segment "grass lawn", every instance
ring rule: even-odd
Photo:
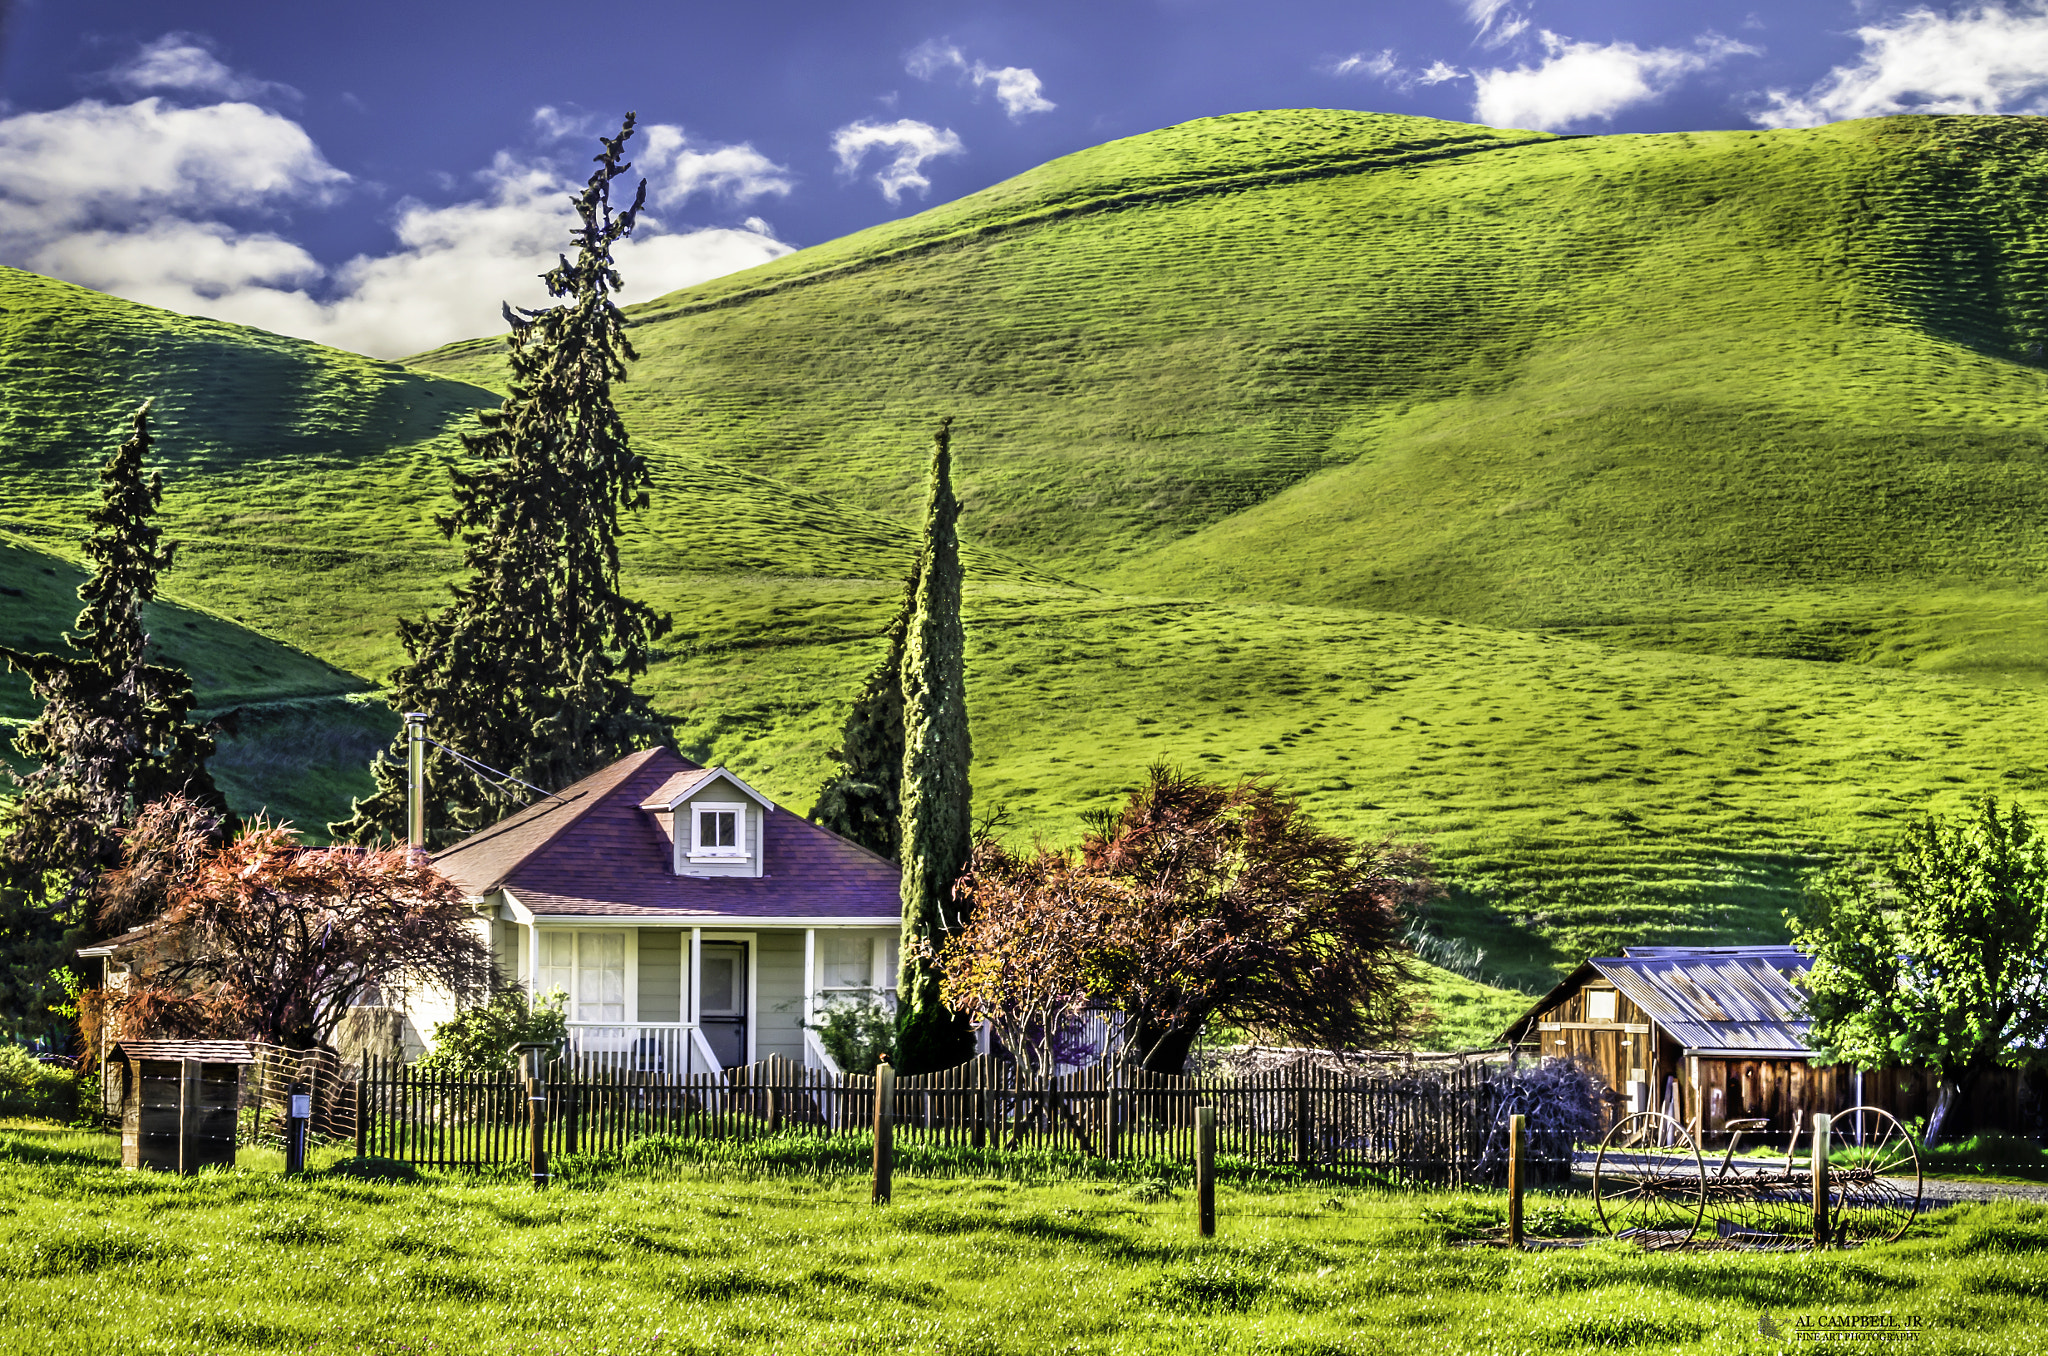
[[[184,1180],[110,1167],[110,1137],[16,1127],[0,1130],[0,1327],[9,1353],[134,1352],[499,1353],[780,1352],[1561,1352],[1635,1346],[1682,1352],[1766,1351],[1816,1345],[1758,1338],[1762,1314],[1787,1333],[1802,1315],[1888,1313],[1923,1324],[1922,1351],[2000,1353],[2036,1349],[2048,1336],[2048,1207],[1968,1207],[1936,1215],[1899,1246],[1827,1255],[1643,1254],[1623,1244],[1519,1255],[1450,1243],[1497,1217],[1498,1198],[1315,1189],[1222,1190],[1218,1239],[1194,1238],[1192,1200],[1145,1185],[899,1180],[893,1206],[871,1208],[862,1180],[702,1176],[536,1193],[521,1185],[449,1178],[394,1185],[318,1175],[288,1181],[253,1154],[242,1169]],[[1533,1215],[1577,1216],[1583,1205],[1535,1199]]]

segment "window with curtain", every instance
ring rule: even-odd
[[[538,931],[535,936],[538,946],[534,991],[538,997],[557,989],[574,995],[574,933],[561,931]]]
[[[626,937],[622,931],[577,933],[577,984],[574,994],[575,1021],[583,1022],[622,1024],[626,1021],[625,972]]]
[[[626,934],[621,930],[591,931],[545,930],[536,934],[538,951],[535,970],[535,993],[540,996],[558,988],[569,995],[568,1015],[571,1021],[623,1025],[627,1020],[626,983]]]

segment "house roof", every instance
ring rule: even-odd
[[[76,954],[82,957],[105,957],[114,955],[131,945],[153,934],[157,926],[153,923],[143,927],[123,933],[87,947],[79,948]]]
[[[664,790],[668,804],[691,773],[709,773],[663,747],[634,754],[436,855],[436,865],[472,897],[504,888],[535,915],[683,920],[694,918],[845,918],[848,922],[893,923],[900,917],[899,872],[893,863],[792,813],[762,815],[763,876],[678,876],[673,873],[673,847],[644,807]]]
[[[1588,959],[1535,1004],[1502,1034],[1509,1042],[1523,1037],[1540,1014],[1596,977],[1603,977],[1673,1039],[1696,1054],[1803,1057],[1811,1053],[1806,1040],[1810,1024],[1800,983],[1812,961],[1790,945],[1739,947],[1630,947],[1622,957]]]
[[[712,781],[722,778],[768,811],[777,808],[772,800],[757,791],[736,774],[721,766],[707,769],[693,767],[677,773],[652,792],[639,808],[646,810],[674,810],[684,801]]]
[[[251,1064],[255,1062],[249,1044],[244,1041],[215,1040],[144,1039],[118,1041],[109,1051],[109,1058],[180,1061],[189,1059],[209,1063]]]

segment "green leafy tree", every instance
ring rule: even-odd
[[[941,998],[937,954],[948,932],[960,924],[953,888],[967,866],[972,847],[970,768],[971,746],[966,708],[964,636],[961,620],[962,576],[956,525],[960,507],[951,485],[950,417],[936,430],[929,480],[922,568],[915,591],[915,609],[907,634],[903,673],[905,747],[902,792],[901,866],[902,942],[899,973],[898,1052],[900,1067],[911,1074],[953,1066],[972,1056],[973,1038],[967,1019],[947,1008]]]
[[[92,937],[94,889],[121,860],[121,834],[145,803],[180,793],[225,813],[225,805],[204,766],[214,746],[209,732],[187,720],[195,701],[189,676],[173,666],[149,663],[141,607],[155,597],[159,575],[172,566],[174,549],[153,521],[162,496],[161,475],[143,470],[151,449],[148,401],[133,414],[130,434],[100,471],[101,499],[82,544],[92,570],[78,591],[84,607],[64,640],[68,653],[32,653],[0,647],[7,666],[26,675],[43,711],[13,741],[32,770],[15,778],[22,793],[0,809],[0,1010],[21,1029],[46,1026],[49,1006],[63,999],[52,975],[73,948]]]
[[[1958,1097],[2009,1054],[2048,1035],[2048,845],[2019,805],[2002,812],[1988,796],[1958,823],[1926,818],[1912,825],[1870,865],[1836,868],[1811,880],[1800,908],[1788,914],[1794,944],[1814,958],[1808,976],[1811,1041],[1820,1059],[1867,1069],[1893,1065],[1925,1065],[1936,1071],[1940,1086],[1925,1138],[1935,1143]]]
[[[897,614],[889,629],[886,657],[865,679],[844,723],[841,746],[829,755],[841,769],[824,782],[810,817],[813,821],[893,861],[899,860],[901,841],[901,787],[904,757],[903,663],[924,563],[922,554],[913,564]]]
[[[511,391],[499,410],[480,415],[483,431],[463,439],[473,462],[452,472],[455,511],[437,520],[444,533],[461,544],[469,576],[439,613],[399,627],[409,662],[391,676],[392,703],[401,710],[426,712],[430,735],[470,759],[547,790],[558,789],[633,751],[668,739],[669,725],[634,688],[671,620],[623,593],[618,545],[621,511],[647,507],[648,468],[633,450],[610,393],[634,355],[614,296],[622,286],[611,249],[631,231],[646,196],[643,180],[630,208],[614,213],[609,185],[631,167],[622,157],[636,120],[628,113],[618,137],[603,138],[596,169],[575,202],[574,254],[543,276],[550,294],[562,303],[536,312],[509,308]],[[525,803],[526,792],[435,748],[428,758],[428,840],[438,847],[486,826]],[[332,831],[351,840],[404,834],[408,807],[403,736],[373,765],[377,791]]]

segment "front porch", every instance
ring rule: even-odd
[[[645,1023],[616,1025],[570,1022],[565,1053],[584,1067],[610,1074],[645,1074],[671,1078],[688,1078],[721,1071],[734,1065],[721,1061],[699,1026],[686,1023]],[[836,1075],[842,1072],[809,1026],[801,1029],[802,1067]]]
[[[897,937],[895,928],[844,925],[794,927],[656,926],[605,919],[542,919],[496,924],[493,941],[501,963],[535,999],[558,990],[567,995],[568,1050],[585,1067],[609,1073],[687,1078],[778,1057],[806,1068],[836,1073],[836,1066],[815,1032],[828,1007],[843,1002],[893,1002]]]

